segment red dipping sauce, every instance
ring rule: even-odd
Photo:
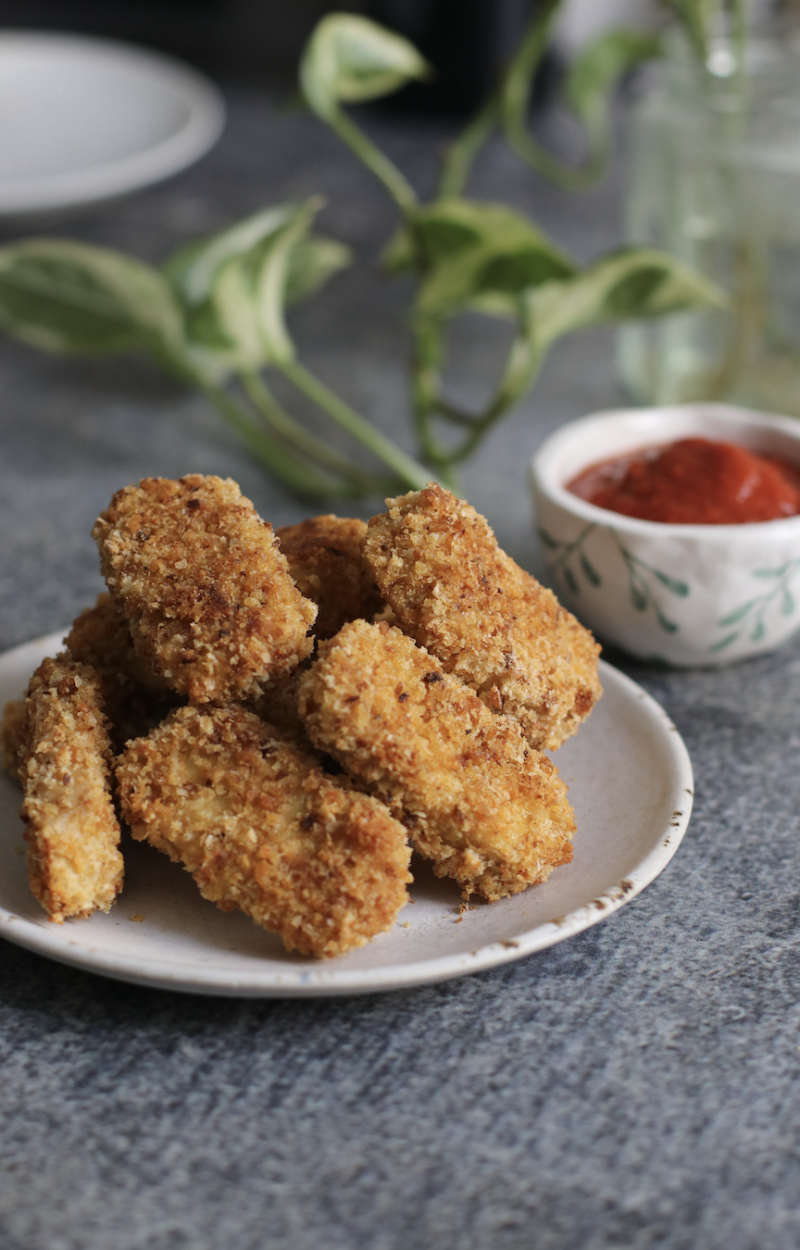
[[[691,436],[663,446],[647,448],[588,467],[566,485],[570,492],[599,507],[631,517],[671,524],[738,524],[779,519],[800,513],[800,468],[779,459],[760,456],[739,445]]]

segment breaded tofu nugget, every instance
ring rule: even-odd
[[[387,501],[389,512],[373,517],[363,544],[364,555],[401,628],[440,660],[444,668],[474,689],[490,710],[516,717],[531,747],[555,749],[576,730],[601,694],[598,672],[599,647],[585,628],[543,587],[501,550],[484,517],[442,487],[432,483],[426,489]]]
[[[187,867],[203,895],[224,910],[241,909],[257,923],[281,936],[287,949],[321,957],[341,954],[390,929],[407,898],[410,850],[405,830],[378,801],[338,784],[320,769],[317,758],[240,706],[198,708],[189,706],[172,712],[165,723],[146,737],[130,744],[116,766],[121,806],[135,839],[147,841]]]
[[[0,764],[13,778],[19,780],[23,746],[27,717],[27,707],[25,699],[6,702],[0,724]]]
[[[66,650],[73,659],[92,666],[101,677],[103,684],[104,707],[113,749],[117,753],[129,739],[140,736],[156,725],[179,700],[164,680],[147,667],[135,650],[127,622],[120,609],[109,594],[100,594],[94,607],[85,609],[75,620],[65,640]]]
[[[118,491],[94,527],[103,572],[112,595],[128,620],[135,648],[143,660],[175,690],[195,702],[228,701],[257,697],[270,679],[291,671],[314,647],[308,631],[316,616],[316,607],[296,589],[270,525],[262,520],[232,480],[191,474],[177,481],[152,477]]]
[[[298,708],[313,743],[337,758],[352,779],[383,800],[408,829],[416,849],[432,860],[436,875],[454,877],[467,897],[473,892],[493,901],[547,879],[553,868],[571,861],[574,818],[565,787],[551,761],[528,746],[516,720],[492,715],[471,689],[445,672],[439,662],[395,627],[358,621],[346,625],[335,638],[321,645],[319,657],[299,681]]]
[[[273,682],[262,696],[250,704],[251,709],[263,720],[283,734],[287,734],[297,739],[304,739],[309,747],[304,727],[297,711],[297,690],[299,678],[310,662],[306,660],[291,673]]]
[[[318,639],[326,639],[332,636],[348,621],[359,618],[370,619],[385,606],[372,573],[361,552],[361,543],[367,531],[367,524],[359,519],[341,518],[329,514],[306,520],[295,525],[280,527],[276,532],[282,550],[288,561],[290,572],[301,593],[319,606],[314,632]]]
[[[123,885],[123,860],[119,849],[120,827],[112,800],[111,750],[102,705],[102,682],[94,670],[63,655],[44,660],[31,679],[27,701],[27,719],[20,777],[24,790],[22,813],[28,847],[29,880],[34,895],[53,921],[89,916],[93,911],[108,911]]]

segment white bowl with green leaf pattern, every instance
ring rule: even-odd
[[[586,467],[639,449],[692,436],[737,443],[761,454],[779,457],[800,466],[800,421],[725,405],[699,404],[607,411],[572,422],[549,437],[532,460],[531,473],[537,529],[553,586],[560,599],[602,640],[640,658],[682,666],[721,665],[769,651],[784,643],[800,626],[800,515],[766,522],[730,525],[669,524],[635,519],[594,506],[568,491],[565,485]]]

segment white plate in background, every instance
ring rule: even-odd
[[[166,56],[129,45],[97,38],[47,32],[1,31],[0,36],[0,220],[70,210],[117,197],[170,176],[199,159],[216,141],[224,126],[225,110],[221,94],[202,74]]]
[[[126,841],[126,886],[110,913],[59,925],[49,922],[29,892],[19,811],[20,789],[6,776],[0,777],[0,936],[52,959],[128,982],[188,992],[245,997],[321,996],[382,991],[448,979],[502,964],[551,946],[610,916],[656,877],[674,855],[689,821],[693,788],[691,764],[682,739],[662,708],[629,678],[601,662],[603,697],[577,735],[555,754],[559,770],[569,786],[578,826],[572,864],[556,870],[546,884],[493,904],[480,904],[461,913],[459,890],[452,881],[440,881],[415,860],[417,880],[393,930],[350,954],[323,961],[286,953],[279,938],[260,929],[241,914],[222,913],[199,895],[189,875],[151,847]],[[0,655],[0,703],[21,695],[34,668],[46,654],[55,654],[64,635],[56,634]]]

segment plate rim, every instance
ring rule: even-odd
[[[663,706],[630,677],[604,660],[600,661],[601,682],[614,684],[628,696],[642,703],[661,732],[664,752],[675,775],[675,789],[686,795],[667,828],[660,830],[654,842],[623,879],[566,914],[504,939],[469,951],[374,968],[336,969],[334,961],[287,966],[286,972],[269,971],[237,975],[225,970],[182,963],[174,959],[153,960],[100,950],[91,940],[62,942],[63,926],[29,921],[0,905],[0,937],[54,961],[124,982],[185,993],[222,997],[259,998],[324,997],[388,992],[456,978],[512,962],[544,950],[608,918],[653,882],[672,860],[688,827],[692,812],[694,789],[692,764],[684,740]],[[59,649],[68,630],[60,630],[0,652],[0,672],[25,652],[47,654]]]
[[[131,42],[70,32],[18,29],[0,31],[0,56],[7,46],[49,47],[124,64],[170,88],[185,103],[189,114],[186,124],[167,138],[136,153],[81,170],[62,172],[41,177],[0,181],[0,221],[91,206],[161,182],[199,160],[218,141],[227,119],[224,92],[201,71],[168,54]]]

